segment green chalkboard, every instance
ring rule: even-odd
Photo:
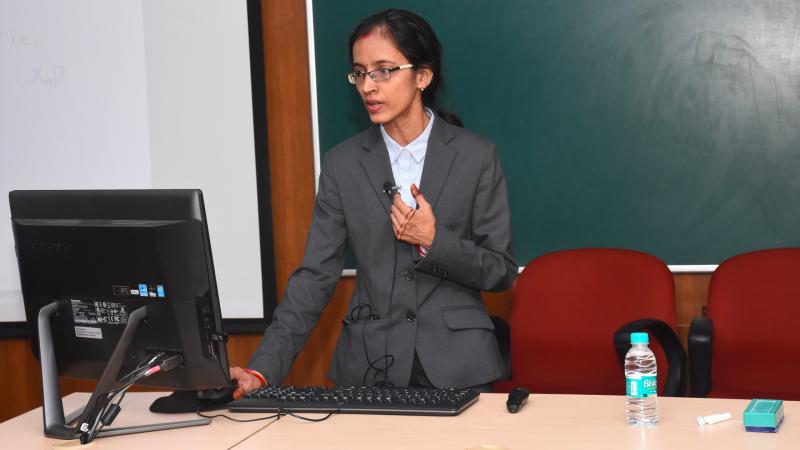
[[[654,254],[670,264],[716,264],[735,254],[761,248],[800,245],[800,27],[800,1],[653,0],[451,1],[313,1],[313,14],[320,145],[322,152],[370,125],[356,90],[344,80],[350,68],[347,38],[361,17],[387,7],[409,8],[426,18],[439,36],[445,50],[445,76],[450,89],[441,106],[454,110],[470,129],[496,141],[509,186],[516,254],[520,265],[548,251],[578,247],[607,246],[637,249]]]

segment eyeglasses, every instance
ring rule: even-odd
[[[367,75],[375,82],[388,81],[391,77],[392,72],[403,69],[414,68],[414,64],[406,64],[391,68],[382,68],[371,71],[370,72],[356,71],[347,74],[347,79],[350,84],[359,85],[364,83]]]

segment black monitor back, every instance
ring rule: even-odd
[[[212,257],[201,190],[125,190],[121,191],[13,191],[9,195],[24,301],[34,352],[38,352],[36,320],[40,308],[54,301],[59,301],[58,315],[52,322],[56,357],[60,375],[98,380],[125,327],[128,315],[140,307],[147,307],[147,320],[140,326],[120,374],[133,370],[146,355],[156,352],[181,353],[184,363],[180,368],[144,379],[141,383],[177,389],[204,389],[229,385],[228,364]]]

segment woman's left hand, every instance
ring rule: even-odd
[[[401,196],[396,194],[391,209],[391,217],[394,233],[397,239],[411,244],[420,245],[427,248],[431,246],[435,236],[435,224],[436,220],[431,207],[415,184],[412,184],[411,191],[418,205],[418,209],[411,208],[403,202]]]

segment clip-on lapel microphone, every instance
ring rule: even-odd
[[[392,201],[394,200],[394,195],[398,192],[399,188],[399,186],[395,186],[389,181],[385,181],[383,185],[383,192],[387,195],[391,202]]]

